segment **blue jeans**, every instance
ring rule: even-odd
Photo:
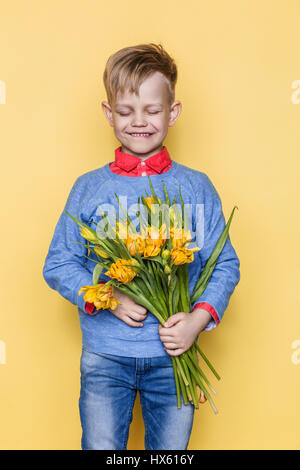
[[[103,449],[126,450],[128,441],[129,429],[133,416],[132,412],[138,389],[139,391],[145,430],[145,450],[176,450],[187,449],[193,423],[194,413],[194,407],[190,402],[185,406],[182,400],[181,408],[177,407],[176,387],[171,357],[165,356],[142,358],[127,357],[91,352],[83,348],[80,362],[81,384],[79,407],[82,430],[81,446],[83,450],[94,449]]]

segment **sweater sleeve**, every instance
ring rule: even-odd
[[[227,239],[219,256],[213,272],[205,290],[200,297],[192,303],[191,309],[200,307],[210,312],[212,317],[208,324],[204,329],[208,331],[216,327],[222,319],[229,302],[231,296],[240,279],[240,261],[231,243],[229,233]],[[203,239],[202,246],[199,244],[200,249],[199,254],[201,262],[203,269],[216,243],[225,227],[225,220],[219,195],[209,178],[204,174],[205,178],[203,190],[204,191],[204,237],[200,232],[203,225],[198,221],[196,221],[196,239],[198,243]],[[197,203],[199,200],[199,193],[197,196]],[[203,196],[200,200],[203,201]]]
[[[85,312],[85,302],[83,298],[84,294],[78,295],[79,289],[85,285],[92,285],[92,274],[85,266],[87,252],[87,248],[79,243],[86,243],[86,240],[81,236],[79,227],[64,210],[74,215],[83,222],[87,223],[82,216],[82,209],[87,189],[81,177],[78,177],[71,190],[67,200],[63,211],[60,216],[56,226],[44,264],[43,271],[43,276],[49,287],[59,292],[65,298]]]

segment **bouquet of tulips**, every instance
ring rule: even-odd
[[[80,226],[82,237],[86,239],[87,244],[81,243],[88,248],[86,257],[95,263],[93,274],[93,285],[80,287],[79,296],[85,291],[84,300],[95,305],[96,309],[115,309],[120,302],[114,297],[113,288],[115,287],[129,296],[152,313],[162,325],[174,314],[180,311],[190,313],[192,303],[199,298],[205,289],[226,241],[235,206],[226,225],[211,254],[196,284],[191,297],[189,293],[188,264],[194,261],[194,252],[201,249],[197,247],[188,249],[187,245],[191,240],[190,230],[184,230],[185,210],[179,185],[180,204],[176,204],[176,196],[171,204],[164,182],[163,184],[165,199],[163,203],[155,193],[149,175],[148,178],[152,195],[138,197],[138,219],[140,223],[140,232],[137,231],[131,219],[121,205],[118,197],[115,193],[119,206],[125,214],[124,220],[116,218],[114,227],[105,216],[106,228],[101,227],[101,223],[97,223],[97,231],[68,212],[64,211]],[[203,403],[208,400],[214,412],[218,413],[209,391],[216,393],[198,363],[198,352],[217,379],[221,379],[195,340],[190,349],[172,359],[177,395],[177,406],[181,407],[181,392],[184,404],[190,402],[198,409],[198,403]],[[98,284],[99,278],[103,270],[110,280],[104,284]],[[97,259],[89,258],[91,250],[95,253]]]

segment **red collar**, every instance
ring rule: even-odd
[[[143,161],[138,157],[121,151],[121,146],[115,149],[115,161],[110,164],[110,168],[113,172],[129,176],[143,176],[143,172],[147,175],[165,173],[163,172],[168,171],[172,164],[172,161],[166,147],[164,145],[162,150],[154,155],[148,158]]]

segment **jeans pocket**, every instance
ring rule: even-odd
[[[84,347],[82,347],[82,350],[80,364],[80,371],[83,375],[84,374],[90,371],[94,368],[99,367],[99,366],[101,362],[101,358],[100,354],[90,351]]]

